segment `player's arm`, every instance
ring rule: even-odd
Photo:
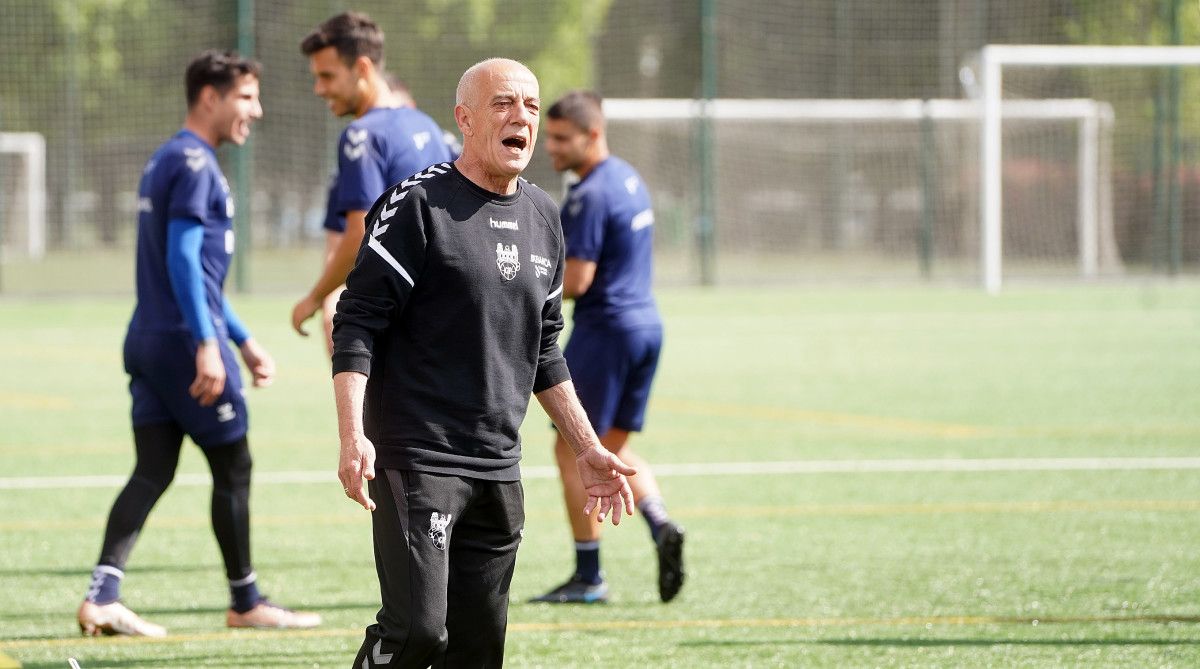
[[[346,212],[346,227],[339,243],[317,281],[309,293],[294,306],[292,314],[292,326],[302,337],[308,334],[303,325],[321,306],[325,298],[339,286],[346,282],[348,275],[353,266],[364,235],[366,210],[355,210]]]
[[[351,123],[339,137],[337,182],[332,197],[336,200],[335,211],[345,211],[346,227],[340,243],[312,289],[293,307],[292,324],[299,334],[307,336],[302,324],[319,309],[326,296],[346,281],[360,248],[364,236],[366,215],[379,195],[388,189],[389,184],[385,179],[386,167],[383,163],[379,145],[368,129]]]
[[[211,314],[206,301],[200,259],[204,228],[200,220],[188,217],[178,217],[170,219],[168,226],[166,261],[172,293],[197,345],[195,358],[196,376],[189,388],[189,392],[203,407],[212,405],[224,389],[226,374]]]
[[[376,232],[368,244],[360,249],[357,261],[349,274],[334,317],[332,366],[340,443],[338,475],[343,484],[345,494],[368,510],[376,508],[363,489],[363,479],[374,478],[375,448],[366,436],[362,419],[366,385],[371,372],[376,339],[391,325],[393,316],[402,310],[419,278],[426,251],[425,223],[416,197],[396,197],[394,193],[384,193],[388,200],[381,200],[371,223]],[[390,222],[383,226],[378,218],[386,215]]]
[[[580,191],[573,194],[562,213],[562,226],[566,247],[566,261],[563,285],[564,299],[574,299],[586,293],[593,282],[596,274],[598,261],[604,243],[606,205],[602,197],[594,191]]]
[[[223,296],[223,316],[230,339],[238,347],[247,369],[252,373],[254,387],[266,387],[272,383],[275,375],[275,364],[273,359],[266,350],[258,344],[234,310],[227,296]]]
[[[369,511],[373,511],[377,506],[363,488],[362,479],[374,480],[375,448],[365,435],[362,419],[366,384],[368,376],[356,371],[344,371],[335,374],[333,379],[338,422],[340,448],[338,478],[343,484],[344,493]]]
[[[598,262],[572,257],[566,259],[563,288],[563,295],[565,299],[574,299],[586,293],[594,280]]]

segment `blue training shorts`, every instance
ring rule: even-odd
[[[663,334],[661,326],[628,330],[611,330],[578,325],[572,332],[564,352],[576,391],[594,429],[598,436],[603,436],[612,428],[638,432],[642,429],[651,386],[656,370],[662,345]]]
[[[214,404],[204,408],[187,391],[196,377],[195,362],[196,345],[188,334],[131,332],[126,335],[124,347],[124,364],[130,379],[129,386],[132,397],[132,422],[135,427],[146,425],[174,422],[198,445],[205,448],[229,444],[245,436],[248,429],[248,420],[239,368],[233,353],[227,342],[221,342],[221,356],[226,369],[226,382],[223,392]]]

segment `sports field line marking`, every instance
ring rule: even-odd
[[[942,437],[972,437],[985,436],[993,431],[989,428],[965,424],[948,423],[858,414],[743,404],[706,402],[686,400],[661,399],[652,401],[654,406],[663,410],[710,416],[763,419],[857,428],[895,433]]]
[[[21,669],[21,663],[0,651],[0,669]]]
[[[757,506],[685,507],[676,509],[672,514],[682,519],[695,518],[752,518],[917,515],[1009,513],[1053,513],[1118,511],[1189,512],[1200,511],[1200,500],[1192,499],[1172,500],[1122,499],[1118,500],[1058,500],[896,503],[890,504],[816,504]],[[285,527],[300,526],[307,527],[345,525],[358,522],[366,524],[370,520],[361,514],[277,515],[256,515],[253,523],[262,526]],[[51,520],[41,519],[10,521],[0,521],[0,531],[28,531],[39,532],[103,528],[106,521],[102,515],[83,519]],[[155,518],[154,527],[167,528],[192,528],[207,527],[211,521],[207,516],[176,516]],[[526,518],[559,518],[559,513],[529,511]]]
[[[1107,458],[946,458],[924,459],[828,460],[655,464],[654,469],[655,476],[700,476],[853,473],[939,473],[962,472],[1079,471],[1200,470],[1200,457],[1111,457]],[[128,475],[91,475],[87,476],[0,477],[0,490],[121,487],[128,481]],[[330,470],[263,472],[254,475],[254,482],[260,485],[316,483],[337,485],[336,471]],[[193,474],[176,475],[173,486],[211,486],[210,474]],[[524,479],[552,479],[558,476],[557,468],[548,466],[522,467]]]
[[[72,402],[67,398],[58,396],[23,393],[0,392],[0,406],[8,408],[30,410],[40,410],[44,409],[55,410],[64,410],[72,407]]]
[[[703,619],[681,620],[636,620],[524,623],[510,623],[507,628],[510,633],[561,631],[606,631],[627,629],[736,628],[815,628],[864,626],[903,627],[1014,625],[1123,623],[1140,624],[1198,623],[1200,617],[1159,615],[1127,616],[1056,616],[1039,617],[946,615],[942,616],[905,616],[890,618],[866,617],[832,617]],[[140,637],[65,638],[0,641],[0,648],[9,649],[100,646],[119,644],[172,644],[224,640],[264,640],[342,637],[362,637],[363,628],[257,631],[228,631],[170,635],[164,638]]]

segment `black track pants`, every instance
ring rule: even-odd
[[[354,669],[381,667],[502,667],[509,593],[524,521],[523,490],[520,481],[500,482],[418,472],[380,469],[375,480],[369,482],[369,493],[378,506],[372,515],[375,558],[382,600],[376,623],[367,628],[365,639],[353,665]]]

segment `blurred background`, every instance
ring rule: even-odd
[[[262,97],[265,113],[247,149],[222,148],[221,161],[239,199],[240,250],[230,287],[246,291],[300,290],[315,274],[323,239],[320,224],[337,135],[343,126],[316,96],[298,41],[323,19],[349,7],[369,13],[386,31],[387,68],[408,85],[419,106],[452,130],[453,89],[462,70],[484,57],[507,56],[527,62],[539,77],[546,102],[574,87],[593,87],[611,101],[610,147],[637,167],[650,184],[657,211],[658,282],[665,284],[979,282],[980,273],[980,128],[974,55],[986,44],[1188,44],[1200,37],[1200,10],[1179,0],[526,0],[434,0],[341,2],[333,0],[0,0],[0,292],[15,294],[131,291],[137,181],[147,157],[180,125],[184,112],[183,69],[202,48],[236,48],[263,61]],[[1003,100],[1033,102],[1029,113],[1005,113],[1002,129],[1004,279],[1080,279],[1080,226],[1093,224],[1099,237],[1096,278],[1194,274],[1200,264],[1200,174],[1197,168],[1197,67],[1088,67],[1006,68]],[[564,187],[540,149],[526,176],[559,198]],[[1080,223],[1081,198],[1097,198],[1093,222]],[[44,204],[35,173],[44,145]],[[722,108],[686,102],[712,99],[745,103]],[[1099,168],[1083,169],[1092,155]]]

